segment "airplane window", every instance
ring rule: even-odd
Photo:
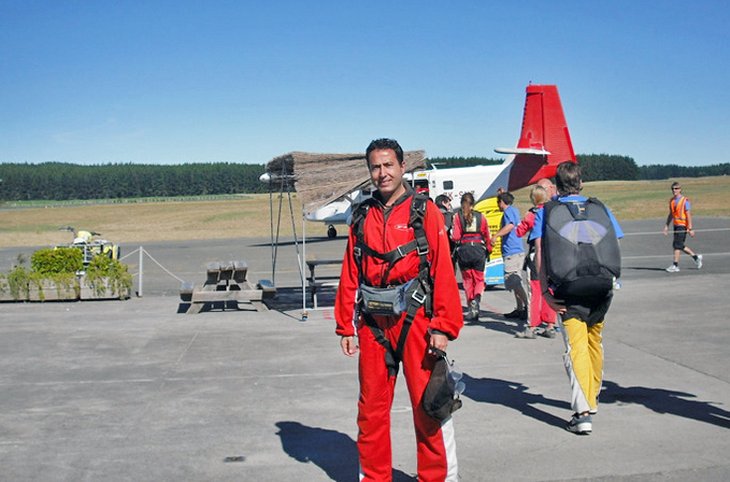
[[[454,184],[453,181],[449,180],[447,180],[443,182],[443,189],[446,190],[451,190],[454,188]]]

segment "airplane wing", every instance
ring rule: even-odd
[[[277,157],[268,162],[266,168],[274,180],[277,176],[294,180],[297,192],[301,199],[305,212],[311,212],[351,192],[369,185],[370,177],[365,160],[364,153],[348,154],[332,154],[297,152],[292,152]],[[403,152],[407,171],[424,167],[425,150]]]

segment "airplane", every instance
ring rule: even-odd
[[[472,192],[477,202],[496,196],[500,188],[513,191],[535,183],[540,179],[554,177],[558,164],[565,161],[577,162],[562,107],[557,86],[531,84],[526,87],[526,97],[520,137],[515,148],[496,148],[495,152],[508,155],[502,164],[453,168],[417,170],[406,174],[404,178],[418,191],[426,191],[433,200],[442,193],[451,197],[453,206],[459,206],[461,197],[466,192]],[[328,223],[328,238],[337,237],[336,224],[348,224],[351,220],[352,206],[373,195],[369,181],[354,187],[338,199],[304,214],[307,220]]]

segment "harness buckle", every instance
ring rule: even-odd
[[[427,255],[429,251],[429,248],[427,243],[425,246],[421,247],[419,243],[417,246],[417,254],[420,256]]]
[[[416,289],[412,294],[411,297],[420,305],[424,304],[428,296],[424,293],[420,293],[420,290]]]
[[[398,253],[399,257],[398,259],[405,257],[406,253],[405,254],[402,250],[402,246],[404,245],[399,245],[396,249],[396,250]]]
[[[353,254],[356,258],[360,258],[362,255],[362,250],[359,246],[355,246],[353,249]]]

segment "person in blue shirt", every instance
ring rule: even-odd
[[[612,291],[598,293],[593,297],[587,297],[559,300],[553,296],[553,288],[549,283],[541,239],[545,230],[544,208],[536,214],[532,235],[536,240],[537,255],[542,257],[540,269],[541,285],[546,302],[559,314],[558,320],[566,347],[566,351],[563,358],[572,388],[571,407],[574,413],[566,428],[573,433],[584,435],[592,433],[592,416],[598,412],[598,396],[601,389],[603,374],[603,359],[602,332],[605,316],[610,306],[613,295]],[[580,194],[582,186],[580,165],[572,162],[564,162],[557,167],[556,182],[558,193],[557,202],[584,202],[588,199]],[[622,238],[624,234],[614,215],[606,208],[608,216],[618,239]]]
[[[527,320],[528,297],[524,287],[522,274],[525,266],[525,252],[522,238],[518,237],[515,229],[521,221],[519,210],[513,206],[514,196],[508,192],[501,192],[497,197],[499,210],[503,212],[500,230],[494,235],[502,238],[501,250],[504,263],[504,288],[514,293],[517,307],[512,312],[504,314],[505,318],[512,319]]]

